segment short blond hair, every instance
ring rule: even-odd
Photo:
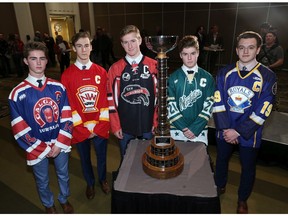
[[[139,29],[134,25],[128,25],[124,27],[120,32],[120,40],[122,40],[122,38],[126,35],[130,33],[136,33],[137,40],[138,39],[140,40],[141,39],[141,35]]]

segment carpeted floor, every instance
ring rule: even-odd
[[[2,195],[3,193],[3,198],[1,195],[1,201],[0,210],[1,214],[16,214],[25,213],[38,214],[43,213],[43,209],[38,207],[34,204],[28,200],[27,201],[26,197],[19,194],[14,190],[9,187],[9,185],[6,185],[0,181],[0,190]]]
[[[0,213],[43,213],[43,208],[38,198],[31,168],[26,166],[24,155],[13,139],[9,126],[9,116],[1,119],[0,129],[1,133],[0,141],[2,145],[0,153],[0,169],[1,173],[0,180],[0,189],[1,193],[0,198]],[[257,167],[257,176],[254,189],[248,203],[250,213],[288,213],[288,195],[288,171],[277,166],[266,166],[259,164]],[[71,154],[70,162],[71,196],[69,200],[74,206],[76,213],[89,213],[108,214],[111,210],[111,194],[107,195],[103,194],[98,184],[96,187],[96,195],[94,200],[87,200],[84,193],[86,185],[82,177],[79,158],[74,148]],[[239,175],[240,169],[237,152],[231,159],[229,171],[229,179],[226,193],[220,197],[221,203],[222,213],[235,213],[237,197],[237,188],[240,176]],[[118,169],[120,159],[119,154],[119,149],[113,136],[109,139],[108,154],[108,160],[107,175],[108,181],[111,185],[112,172]],[[55,196],[57,196],[57,183],[52,164],[50,170],[50,184]],[[208,147],[212,160],[215,161],[216,155],[216,147],[212,145]],[[60,205],[56,201],[56,206],[61,213]],[[95,165],[96,163],[94,154],[91,154]]]

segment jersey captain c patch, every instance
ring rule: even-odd
[[[228,100],[228,104],[230,107],[230,111],[240,113],[244,113],[244,109],[245,109],[251,106],[251,99],[254,95],[254,92],[246,87],[244,86],[233,86],[228,89],[228,93],[229,97]]]

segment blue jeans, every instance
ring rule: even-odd
[[[54,204],[54,199],[53,194],[50,189],[49,186],[49,158],[45,158],[40,162],[38,163],[33,166],[32,167],[36,182],[38,192],[40,199],[42,203],[45,207],[52,207]],[[63,204],[67,202],[67,197],[70,196],[69,177],[68,169],[68,165],[69,153],[60,152],[58,156],[53,159],[56,172],[58,180],[58,183],[60,191],[58,197],[58,201]]]
[[[239,154],[241,167],[241,171],[240,184],[238,190],[238,201],[247,201],[253,189],[254,181],[255,181],[257,157],[259,149],[258,148],[242,147],[239,143]],[[230,144],[220,139],[216,138],[217,142],[217,150],[216,167],[215,182],[218,187],[222,188],[226,186],[228,178],[228,170],[229,160],[234,149],[235,145]]]
[[[133,139],[139,138],[140,139],[150,140],[154,137],[153,136],[152,132],[146,132],[148,133],[143,133],[142,136],[137,136],[139,137],[125,133],[123,133],[123,139],[119,139],[119,141],[121,157],[123,160],[124,155],[125,155],[128,143]]]
[[[93,168],[91,160],[91,141],[92,141],[96,153],[97,161],[97,168],[99,183],[102,183],[105,179],[106,181],[106,171],[107,149],[107,144],[108,140],[97,136],[91,139],[87,139],[84,141],[77,144],[76,144],[78,152],[80,156],[81,163],[83,175],[85,179],[88,186],[94,186],[95,184],[95,178],[93,170]]]

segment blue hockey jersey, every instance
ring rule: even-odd
[[[67,152],[71,151],[70,143],[72,136],[71,134],[72,130],[72,115],[65,89],[63,85],[59,82],[48,78],[46,78],[44,85],[40,88],[34,86],[28,76],[25,80],[16,86],[11,92],[9,96],[9,102],[11,117],[11,124],[14,137],[20,147],[26,151],[27,161],[27,165],[34,165],[41,161],[50,151],[53,145],[60,147],[63,151]]]
[[[217,78],[217,85],[214,97],[213,115],[217,132],[217,136],[221,139],[223,139],[223,129],[233,128],[241,135],[238,139],[241,146],[259,148],[261,143],[262,133],[264,123],[271,113],[276,92],[277,89],[276,76],[270,69],[259,63],[246,75],[242,76],[239,70],[238,62],[222,68],[218,73]]]

